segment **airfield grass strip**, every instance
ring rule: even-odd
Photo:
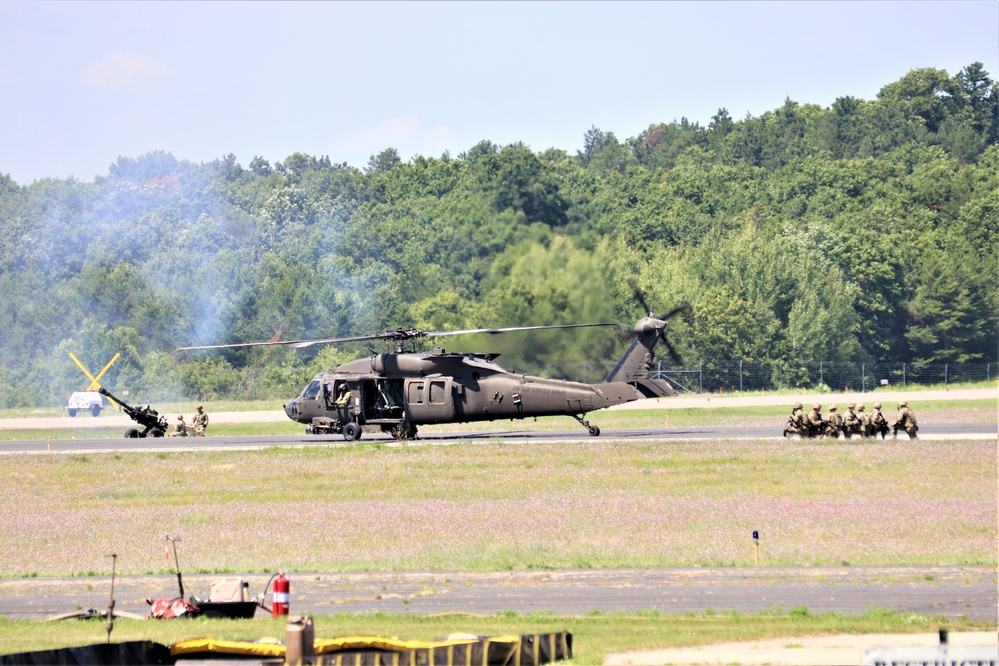
[[[748,534],[761,532],[760,561],[765,566],[997,564],[997,451],[994,440],[883,442],[700,441],[616,442],[587,440],[575,443],[514,444],[498,442],[395,446],[377,443],[238,452],[34,454],[4,456],[5,474],[0,490],[0,577],[104,574],[107,553],[116,551],[121,574],[171,573],[163,555],[163,535],[181,534],[185,572],[218,572],[408,570],[483,570],[612,567],[741,566],[753,563]]]
[[[996,630],[992,623],[929,617],[872,607],[865,615],[851,617],[833,613],[812,615],[806,607],[747,615],[723,611],[708,611],[704,614],[666,615],[654,611],[629,615],[596,613],[566,618],[545,613],[518,614],[510,612],[487,616],[456,614],[429,616],[340,614],[314,617],[316,638],[356,635],[394,636],[412,640],[436,640],[456,632],[484,635],[529,634],[568,631],[573,634],[574,657],[571,663],[593,665],[602,663],[605,655],[630,651],[772,639],[837,634],[902,633],[930,632],[944,625],[952,631]],[[269,637],[283,639],[286,620],[266,617],[252,620],[220,620],[196,619],[165,621],[116,620],[112,636],[112,641],[150,640],[164,645],[206,635],[219,639],[242,640]],[[0,620],[0,655],[104,642],[107,636],[103,620],[48,623]]]

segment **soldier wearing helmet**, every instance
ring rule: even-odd
[[[856,405],[852,402],[847,405],[847,412],[843,417],[843,433],[849,438],[855,434],[862,435],[862,421],[855,411]]]
[[[810,412],[806,415],[805,419],[808,430],[808,435],[813,438],[826,432],[826,424],[820,412],[821,406],[819,403],[814,403]]]
[[[892,427],[893,433],[893,437],[897,437],[898,430],[904,430],[908,435],[910,439],[917,439],[918,424],[913,410],[907,406],[907,402],[903,400],[899,404],[899,412],[897,420]]]
[[[868,434],[875,437],[879,435],[883,438],[887,436],[889,429],[886,418],[881,412],[881,402],[873,404],[873,410],[869,418]]]
[[[870,417],[865,411],[865,404],[862,403],[857,405],[857,409],[856,413],[858,418],[860,421],[860,435],[863,437],[868,435],[868,428],[870,421]]]
[[[203,405],[198,405],[192,423],[195,436],[204,436],[208,425],[208,415],[203,410]]]
[[[838,438],[842,430],[844,420],[843,415],[838,413],[838,409],[836,405],[830,405],[828,419],[827,417],[826,432],[827,436]]]
[[[173,430],[169,434],[170,437],[184,437],[188,436],[186,423],[185,423],[183,415],[177,415],[177,422],[174,426]]]
[[[807,436],[807,428],[805,422],[805,418],[801,402],[796,402],[789,418],[783,434],[786,437],[796,434],[800,436],[804,435]]]

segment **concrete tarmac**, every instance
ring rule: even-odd
[[[925,615],[999,622],[999,577],[995,568],[966,566],[902,567],[783,567],[526,570],[491,572],[447,571],[333,572],[290,573],[292,613],[332,614],[341,613],[377,613],[424,615],[447,613],[493,614],[507,610],[519,613],[546,612],[562,616],[649,611],[673,614],[734,611],[750,613],[807,606],[810,613],[862,614],[873,606]],[[80,609],[105,609],[110,591],[110,577],[10,579],[0,582],[0,614],[11,619],[40,619]],[[116,577],[116,610],[144,615],[148,610],[146,598],[173,598],[179,594],[175,575]],[[224,577],[217,575],[184,575],[185,593],[206,599],[212,583]],[[243,576],[249,583],[252,598],[262,592],[270,577],[262,573]]]
[[[341,435],[304,435],[219,436],[172,438],[142,438],[19,440],[0,441],[0,454],[43,453],[86,453],[135,451],[156,452],[254,450],[276,447],[335,446],[361,445],[375,441],[392,446],[407,446],[411,443],[395,441],[385,433],[365,433],[358,442],[346,442]],[[468,442],[546,443],[559,442],[626,441],[657,440],[782,439],[782,425],[753,427],[723,426],[700,427],[607,429],[597,438],[592,438],[581,428],[569,430],[517,430],[430,432],[420,434],[417,444],[447,445]],[[921,425],[919,435],[922,440],[999,439],[999,426],[995,423],[940,423]],[[859,445],[888,445],[908,442],[904,433],[898,440],[854,439],[848,443]],[[816,441],[832,444],[832,440],[795,440],[805,444]],[[838,440],[842,444],[847,444],[847,440]]]

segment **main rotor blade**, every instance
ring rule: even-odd
[[[678,314],[682,313],[691,314],[693,309],[689,303],[683,303],[665,314],[657,316],[657,318],[664,321],[669,319]]]
[[[338,338],[303,340],[274,341],[210,345],[182,347],[175,349],[178,351],[243,348],[274,346],[292,346],[296,348],[302,348],[317,344],[330,344],[342,342],[350,342],[383,339],[395,339],[401,337],[394,332],[386,332],[379,334]]]
[[[410,328],[402,328],[369,335],[319,339],[257,342],[181,347],[175,351],[246,348],[273,346],[291,346],[295,348],[303,348],[318,344],[326,344],[378,340],[407,340],[425,337],[435,337],[482,333],[495,334],[517,331],[578,328],[602,326],[626,326],[618,322],[530,326],[499,328],[488,328],[453,331],[438,331],[428,332]]]
[[[543,325],[497,328],[490,328],[472,329],[453,331],[446,331],[424,332],[425,337],[437,337],[470,334],[499,334],[509,332],[534,330],[563,329],[591,327],[603,327],[612,326],[625,327],[625,324],[618,322],[604,322],[602,323],[572,324],[558,325]]]

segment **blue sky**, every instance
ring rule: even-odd
[[[703,124],[722,106],[736,119],[774,109],[787,99],[826,106],[845,94],[872,100],[882,86],[919,67],[942,68],[952,74],[979,60],[994,79],[999,77],[999,2],[924,2],[701,2],[406,3],[0,2],[0,170],[24,185],[43,177],[95,179],[117,159],[164,149],[180,159],[203,163],[233,152],[244,167],[258,154],[275,163],[297,151],[363,167],[370,156],[392,146],[404,157],[461,153],[485,138],[502,145],[521,140],[537,151],[556,146],[574,155],[591,125],[624,139],[654,124],[685,117]]]

